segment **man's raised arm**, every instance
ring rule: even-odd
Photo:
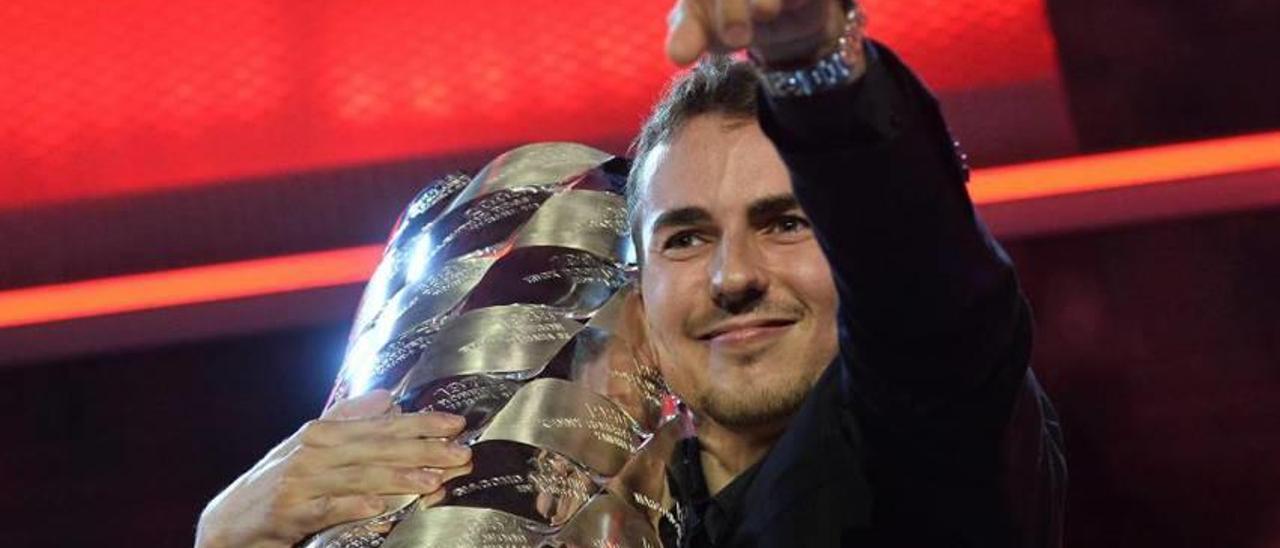
[[[841,301],[842,354],[851,370],[853,389],[872,417],[892,414],[895,428],[927,427],[911,419],[936,424],[937,412],[954,419],[979,419],[984,426],[1001,427],[1026,365],[1030,339],[1029,318],[1008,259],[977,219],[964,187],[967,171],[932,96],[887,47],[867,43],[864,75],[852,84],[811,96],[780,98],[762,94],[761,123],[789,168],[796,196],[810,218],[834,274]],[[979,434],[963,427],[965,436]],[[977,395],[982,401],[961,401]]]
[[[779,98],[762,95],[760,121],[790,170],[794,191],[811,222],[832,269],[841,302],[839,321],[844,390],[871,447],[871,466],[880,470],[881,492],[888,504],[915,508],[973,538],[1008,538],[1011,545],[1056,546],[1060,544],[1066,473],[1060,432],[1050,404],[1027,369],[1031,340],[1030,314],[1007,256],[978,220],[964,186],[968,171],[931,94],[888,48],[868,42],[863,76],[852,85],[810,97]]]

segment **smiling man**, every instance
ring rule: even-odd
[[[682,443],[668,470],[683,525],[665,547],[1060,546],[1066,470],[1054,412],[1028,369],[1031,334],[1030,315],[1009,260],[978,221],[964,187],[967,173],[933,97],[887,47],[862,39],[860,19],[836,0],[681,0],[673,10],[667,52],[676,63],[690,63],[706,53],[748,48],[753,63],[709,59],[674,83],[638,136],[628,195],[632,230],[641,264],[640,291],[649,346],[667,382],[694,415],[697,436]],[[451,442],[465,427],[461,418],[434,413],[400,414],[385,390],[337,403],[285,441],[209,503],[200,519],[197,547],[287,547],[328,526],[376,515],[386,509],[383,494],[420,494],[427,505],[443,501],[445,482],[471,472],[471,452]]]
[[[675,62],[690,62],[704,54],[747,47],[752,64],[712,57],[675,82],[655,109],[637,141],[628,205],[641,265],[641,293],[651,346],[665,378],[696,418],[697,438],[686,442],[670,470],[688,521],[677,543],[687,546],[1058,546],[1066,471],[1053,410],[1027,368],[1031,334],[1030,315],[1008,258],[981,226],[965,191],[967,171],[931,95],[887,47],[862,39],[860,17],[834,0],[785,1],[684,0],[673,9],[667,51]]]
[[[829,270],[807,220],[791,191],[782,161],[756,125],[711,113],[687,121],[674,142],[657,146],[646,155],[652,170],[637,193],[643,215],[644,273],[641,286],[661,363],[671,364],[664,375],[688,403],[715,422],[729,427],[785,422],[833,357],[836,346],[835,311],[836,293]],[[706,364],[702,367],[680,367],[674,364]],[[779,363],[796,364],[792,367],[778,367]]]

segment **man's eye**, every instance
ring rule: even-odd
[[[780,218],[770,227],[769,231],[780,233],[797,232],[809,229],[811,224],[805,219],[795,216],[785,216]]]
[[[683,231],[675,234],[666,239],[663,245],[663,249],[679,249],[692,247],[701,243],[701,239],[694,231]]]

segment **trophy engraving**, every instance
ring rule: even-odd
[[[358,310],[331,403],[377,388],[390,390],[403,412],[438,411],[462,415],[467,423],[458,441],[472,446],[472,471],[445,482],[443,499],[431,505],[416,497],[387,497],[388,511],[377,517],[332,528],[307,541],[311,548],[392,547],[518,547],[563,546],[660,547],[682,517],[668,489],[665,466],[679,439],[692,434],[686,417],[663,414],[672,404],[654,364],[646,356],[632,275],[624,190],[626,161],[575,143],[548,143],[521,147],[498,156],[473,178],[457,174],[438,179],[417,195],[400,218]]]

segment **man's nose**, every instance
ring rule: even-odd
[[[717,246],[715,259],[711,264],[712,271],[710,274],[712,298],[716,306],[732,314],[737,314],[747,312],[761,301],[768,289],[768,276],[758,250],[751,243],[724,237]]]

